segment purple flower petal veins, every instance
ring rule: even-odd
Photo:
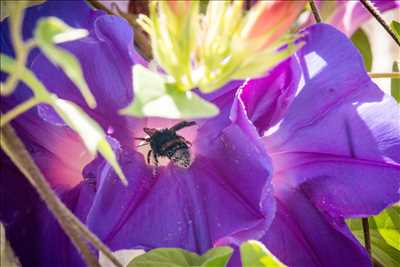
[[[307,28],[306,44],[295,56],[282,63],[262,78],[250,81],[243,89],[240,96],[246,107],[247,114],[263,137],[266,149],[273,160],[273,178],[274,194],[277,204],[277,212],[271,227],[262,239],[273,253],[290,266],[371,266],[366,252],[350,233],[344,222],[344,218],[372,216],[400,199],[400,110],[393,98],[384,94],[368,77],[357,50],[345,36],[328,25],[321,24]]]

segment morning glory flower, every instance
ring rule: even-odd
[[[305,41],[306,45],[293,56],[278,66],[263,78],[250,81],[240,92],[240,101],[246,105],[246,113],[263,137],[265,148],[272,159],[274,172],[272,180],[277,207],[273,223],[262,240],[273,253],[289,266],[372,266],[364,248],[356,241],[343,219],[375,215],[400,199],[400,108],[392,97],[384,94],[369,78],[364,68],[362,59],[356,49],[344,35],[330,26],[322,24],[308,28]]]
[[[157,119],[135,119],[119,116],[117,111],[127,105],[133,98],[131,67],[135,64],[146,64],[134,50],[132,30],[126,21],[119,17],[93,13],[81,3],[74,7],[87,14],[80,14],[85,21],[89,16],[92,22],[85,25],[77,23],[91,32],[87,38],[61,45],[74,54],[81,62],[85,77],[96,98],[98,106],[94,111],[89,109],[72,83],[40,53],[36,52],[28,63],[45,86],[62,98],[74,101],[108,130],[109,138],[129,183],[127,188],[116,179],[115,173],[99,157],[86,166],[89,160],[79,139],[48,106],[42,105],[15,120],[13,124],[31,151],[32,155],[54,187],[58,189],[65,203],[95,233],[113,250],[129,248],[181,247],[201,254],[213,246],[234,243],[239,244],[248,239],[261,237],[272,220],[275,207],[271,192],[271,162],[255,129],[250,123],[229,116],[236,89],[242,82],[235,82],[206,97],[220,108],[220,115],[212,119],[196,121],[197,125],[178,132],[192,143],[191,150],[193,161],[189,169],[182,169],[167,161],[157,168],[146,163],[145,153],[135,147],[140,143],[134,141],[134,137],[145,137],[143,127],[158,128],[172,127],[177,121]],[[6,162],[10,173],[15,173],[7,181],[7,195],[16,201],[3,208],[9,212],[2,214],[10,241],[23,265],[52,266],[79,266],[83,263],[67,238],[47,211],[37,204],[37,196],[27,186],[15,188],[24,179],[2,155],[2,161]],[[30,24],[25,26],[25,37],[29,36],[39,14],[59,15],[61,19],[72,11],[64,13],[69,4],[49,1],[43,5],[29,9],[26,15]],[[7,109],[28,96],[27,89],[20,85],[14,97],[5,99],[2,109]],[[6,48],[9,44],[9,38],[6,34],[2,39]],[[20,201],[30,201],[24,206]],[[31,240],[30,244],[26,244],[27,237]]]
[[[53,173],[44,173],[54,186],[63,185],[62,198],[71,210],[113,250],[130,248],[181,247],[200,253],[215,245],[236,244],[249,238],[262,240],[274,254],[291,266],[370,266],[367,254],[344,224],[344,218],[366,216],[377,213],[399,199],[400,169],[399,109],[392,98],[384,95],[370,80],[363,67],[361,58],[348,39],[330,26],[320,25],[307,28],[304,48],[259,79],[252,80],[242,87],[240,82],[232,83],[205,97],[220,107],[221,113],[217,118],[197,121],[197,126],[182,130],[181,134],[192,143],[193,162],[189,169],[182,169],[166,162],[154,174],[153,167],[146,164],[145,154],[132,138],[144,136],[143,127],[170,127],[178,121],[155,119],[132,119],[117,115],[117,111],[133,100],[130,67],[136,63],[146,64],[133,49],[133,34],[127,23],[118,17],[95,14],[91,23],[85,26],[91,33],[88,38],[62,45],[78,57],[83,66],[85,76],[98,102],[98,108],[93,111],[86,107],[82,98],[69,80],[40,54],[35,54],[30,66],[46,85],[62,97],[77,102],[106,129],[129,182],[128,188],[123,186],[109,166],[100,157],[90,162],[80,141],[47,106],[42,106],[26,114],[14,124],[41,168],[55,169]],[[52,266],[79,266],[83,262],[50,215],[35,204],[37,197],[12,165],[7,164],[10,179],[4,184],[11,202],[1,212],[11,242],[22,262],[27,265]],[[52,2],[48,2],[39,9],[32,8],[32,14],[46,13]],[[20,86],[16,100],[26,97],[24,88]],[[57,10],[65,10],[61,6],[51,13],[65,19]],[[4,105],[14,104],[15,98],[6,100]]]

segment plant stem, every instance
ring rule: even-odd
[[[93,243],[94,246],[113,262],[116,267],[124,267],[115,257],[106,245],[105,245],[78,220],[74,215],[59,199],[54,193],[45,179],[31,158],[28,152],[23,144],[16,135],[15,132],[11,126],[8,124],[1,128],[1,146],[14,163],[28,179],[38,192],[48,207],[52,212],[66,233],[71,239],[78,250],[82,255],[87,265],[92,266],[99,267],[97,260],[90,251],[88,247],[79,235],[81,235]]]
[[[309,0],[309,3],[313,14],[316,22],[319,23],[323,22],[322,21],[322,19],[318,9],[314,1],[315,0]]]
[[[66,224],[65,230],[63,226],[63,229],[72,240],[76,240],[78,250],[83,254],[87,254],[85,249],[86,245],[85,243],[82,247],[82,240],[75,238],[81,235],[92,243],[94,247],[103,253],[117,267],[124,267],[115,257],[106,245],[85,226],[80,221],[58,198],[51,189],[47,182],[31,158],[25,147],[16,135],[12,127],[8,124],[1,128],[1,146],[13,161],[14,163],[28,179],[38,192],[49,208],[61,224]]]
[[[40,103],[40,101],[36,98],[34,97],[20,104],[6,113],[5,114],[1,114],[0,123],[0,127],[2,127],[18,116],[23,113]]]
[[[396,78],[400,79],[400,73],[398,72],[379,73],[373,73],[369,72],[368,75],[372,78]]]
[[[64,206],[63,211],[70,223],[72,223],[83,236],[92,243],[94,247],[100,251],[117,267],[123,267],[123,266],[115,257],[107,246],[95,235],[77,218],[74,215],[69,209]]]
[[[364,6],[371,14],[383,27],[391,36],[396,43],[400,46],[400,41],[397,37],[396,34],[392,31],[390,27],[381,15],[380,13],[373,5],[369,0],[360,0],[360,1]]]
[[[87,0],[91,5],[97,9],[98,9],[102,10],[106,12],[110,15],[115,15],[112,10],[108,8],[99,1],[95,0]]]
[[[87,266],[100,267],[95,256],[90,251],[88,245],[84,243],[68,222],[61,210],[61,206],[65,206],[54,194],[49,185],[32,159],[21,140],[19,139],[11,125],[8,124],[0,128],[1,134],[0,142],[2,148],[5,152],[33,186],[37,191],[42,199],[46,204],[49,209],[54,215],[62,228],[70,238],[72,242],[76,247],[82,256]]]
[[[371,251],[371,244],[369,228],[368,218],[362,218],[362,223],[364,238],[365,247],[371,260],[372,260]]]

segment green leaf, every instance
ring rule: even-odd
[[[390,25],[398,40],[400,40],[400,23],[396,21],[393,20]]]
[[[379,262],[382,266],[400,266],[400,207],[394,206],[386,209],[378,215],[369,218],[369,223],[372,253],[373,258]],[[364,244],[364,237],[361,219],[357,218],[348,220],[347,223],[355,237],[359,240],[361,244]]]
[[[233,253],[233,249],[229,247],[218,247],[208,251],[208,252],[201,256],[191,252],[182,249],[176,248],[161,248],[152,250],[145,254],[134,258],[128,265],[127,267],[160,267],[158,266],[167,267],[186,267],[190,266],[211,267],[222,267],[227,265],[229,259]]]
[[[396,99],[399,104],[400,102],[400,79],[398,78],[392,78],[391,83],[391,95]],[[392,68],[393,72],[399,72],[399,65],[400,65],[398,61],[395,61]]]
[[[268,250],[261,242],[255,240],[251,240],[241,244],[240,249],[241,259],[243,267],[282,267],[287,266],[282,263],[276,258]],[[292,252],[295,253],[297,252]]]
[[[27,8],[32,6],[41,4],[45,2],[47,0],[30,0],[20,1],[22,0],[17,1],[3,0],[4,1],[0,1],[0,21],[10,16],[12,12],[16,9],[17,5],[22,8]]]
[[[360,28],[351,36],[352,43],[357,47],[360,52],[362,56],[364,61],[364,65],[367,70],[367,71],[371,71],[373,58],[371,46],[368,37],[364,31]]]
[[[50,103],[66,124],[78,133],[84,142],[89,151],[94,155],[98,151],[107,161],[113,168],[123,183],[126,185],[127,181],[117,161],[117,159],[109,143],[107,142],[105,134],[100,126],[93,120],[78,106],[72,102],[60,99],[55,96],[53,96]]]
[[[372,218],[371,228],[376,228],[377,230],[385,241],[400,252],[400,207],[394,206],[386,209],[378,215]]]
[[[79,62],[73,54],[62,48],[56,46],[53,44],[76,40],[85,36],[89,33],[83,29],[76,29],[72,28],[56,17],[48,17],[50,18],[40,19],[34,33],[35,38],[38,45],[45,55],[56,65],[60,66],[68,77],[69,77],[78,88],[82,94],[89,107],[93,108],[96,106],[96,102],[84,78],[83,72]]]
[[[134,93],[135,97],[134,102],[124,109],[120,110],[120,114],[140,117],[151,116],[175,119],[198,118],[214,116],[218,114],[218,109],[215,105],[204,100],[191,91],[184,92],[180,91],[170,85],[166,84],[164,77],[156,73],[151,71],[140,65],[135,65],[133,69]]]

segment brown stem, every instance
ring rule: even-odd
[[[81,255],[87,266],[100,267],[100,266],[96,258],[90,251],[88,246],[74,230],[62,212],[61,208],[64,204],[55,196],[49,185],[30,156],[24,145],[18,137],[10,124],[1,127],[1,134],[0,139],[1,147],[37,191],[49,209],[55,216],[60,225],[69,237]]]
[[[123,267],[123,266],[115,257],[107,246],[82,223],[79,219],[75,217],[69,209],[65,207],[66,208],[62,210],[67,216],[70,223],[72,223],[83,236],[92,243],[94,247],[100,251],[117,267]]]
[[[319,23],[323,22],[322,21],[322,19],[318,9],[314,1],[315,0],[309,0],[309,3],[314,17],[316,22]]]
[[[368,75],[372,78],[387,78],[400,79],[400,73],[396,72],[392,72],[378,73],[368,72]]]
[[[66,225],[72,235],[68,234],[67,229],[66,231],[70,238],[81,235],[93,244],[95,248],[102,252],[116,267],[123,267],[123,265],[117,260],[108,247],[83,224],[59,199],[54,193],[43,176],[40,171],[30,157],[24,146],[16,135],[11,126],[7,124],[1,130],[1,146],[13,161],[15,165],[19,168],[38,191],[49,208],[53,213],[57,219],[62,218],[60,223],[66,223]],[[13,156],[19,156],[18,163],[17,165],[17,158],[13,159]],[[6,141],[13,144],[10,148]],[[50,204],[55,211],[50,208]],[[4,134],[8,133],[9,137]]]
[[[400,46],[400,42],[399,37],[398,39],[395,33],[394,33],[388,24],[385,20],[380,13],[373,5],[369,0],[360,0],[360,1],[364,6],[371,14],[383,27],[391,36],[396,43]]]
[[[371,250],[371,245],[370,234],[369,227],[368,218],[362,218],[362,223],[364,238],[365,247],[367,251],[370,258],[371,259],[372,259]]]

